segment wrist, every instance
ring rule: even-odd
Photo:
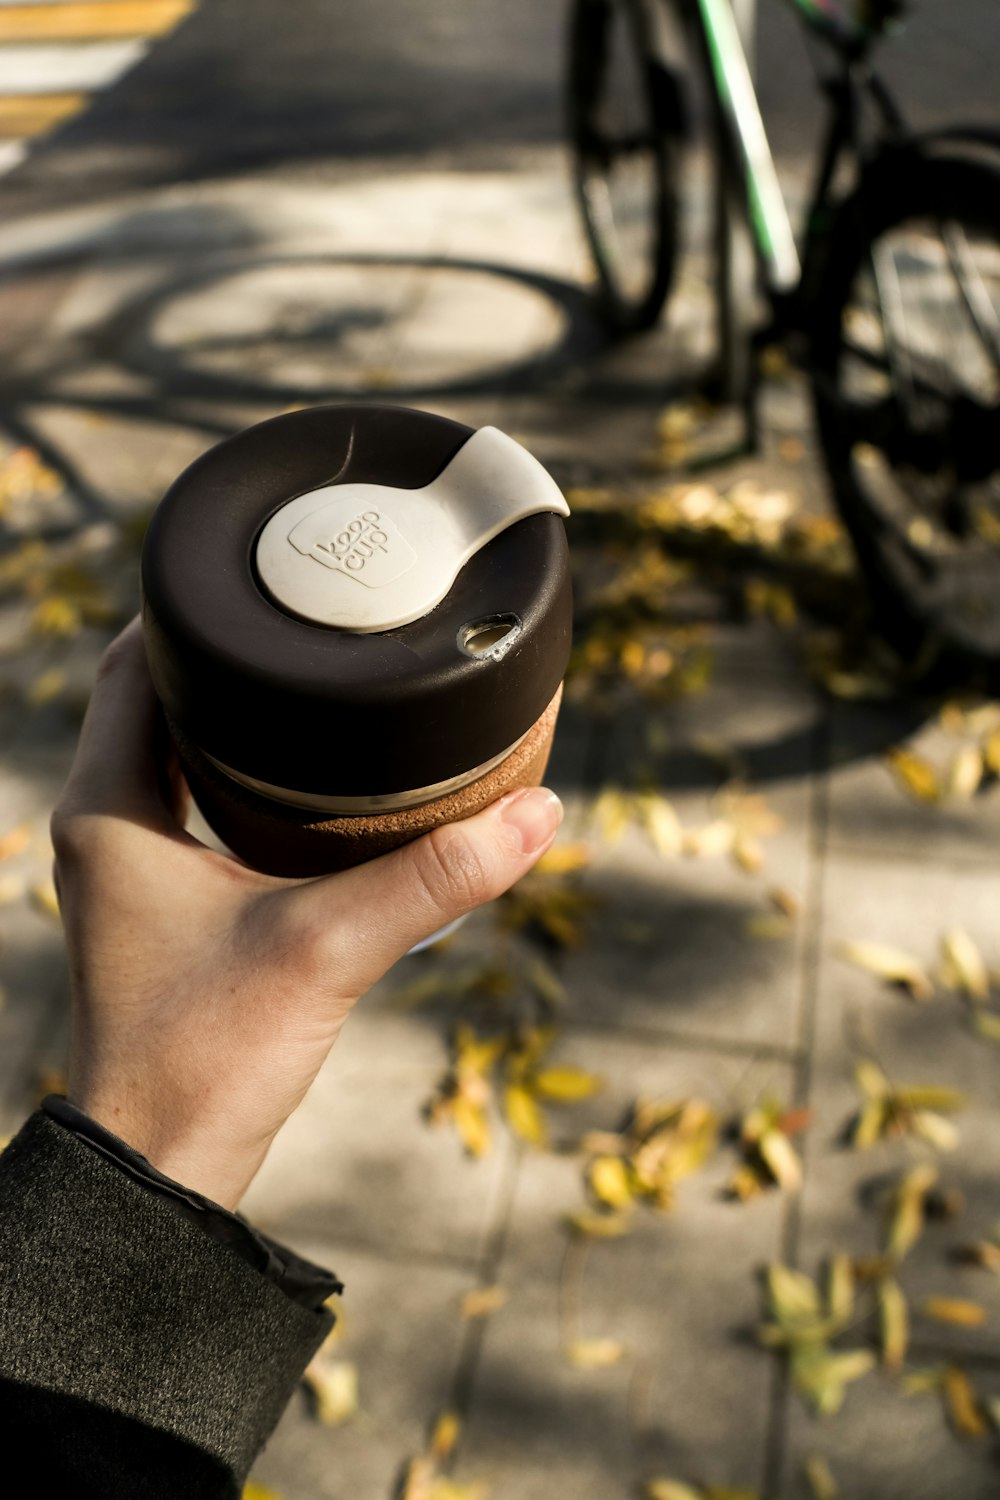
[[[229,1211],[235,1211],[265,1157],[269,1142],[260,1144],[254,1149],[236,1149],[231,1141],[202,1122],[180,1121],[163,1114],[151,1115],[145,1110],[130,1109],[120,1100],[81,1090],[73,1090],[69,1101],[144,1158],[160,1173],[181,1187],[197,1194]]]

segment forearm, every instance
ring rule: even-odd
[[[209,1236],[171,1205],[41,1112],[32,1117],[0,1158],[0,1363],[8,1461],[23,1454],[28,1472],[109,1500],[141,1493],[158,1497],[150,1476],[162,1474],[163,1494],[214,1497],[236,1495],[257,1452],[273,1429],[306,1363],[332,1324],[330,1313],[303,1306],[235,1251]]]

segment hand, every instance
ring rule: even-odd
[[[344,874],[298,881],[264,875],[199,843],[181,827],[188,796],[175,757],[165,773],[156,753],[158,706],[147,669],[139,622],[135,620],[104,653],[70,776],[52,820],[57,886],[69,953],[73,1001],[69,1098],[176,1180],[229,1208],[235,1207],[261,1164],[277,1131],[304,1096],[358,998],[418,941],[513,885],[551,844],[561,818],[559,799],[544,789],[513,792],[466,821],[438,829],[405,847]]]

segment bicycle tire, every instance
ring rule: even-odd
[[[1000,172],[988,162],[930,148],[889,150],[864,168],[856,191],[841,206],[832,227],[812,313],[810,375],[818,433],[835,500],[868,584],[875,625],[919,675],[944,678],[983,669],[994,682],[1000,672],[1000,547],[963,527],[960,486],[988,486],[1000,498],[1000,342],[996,344],[993,395],[972,400],[954,379],[950,393],[933,384],[927,372],[941,368],[940,345],[927,353],[927,333],[903,331],[912,389],[911,412],[922,404],[937,420],[932,430],[911,419],[893,343],[899,334],[886,319],[886,286],[879,282],[878,244],[907,226],[930,224],[939,228],[946,259],[950,226],[973,232],[994,249],[1000,266]],[[890,394],[865,406],[851,405],[844,393],[845,366],[860,359],[857,340],[848,333],[854,292],[862,274],[869,275],[884,333],[882,368],[872,363],[872,380],[888,386]],[[897,509],[887,508],[876,488],[887,476],[899,487],[891,492]],[[943,498],[929,506],[926,497],[938,488]],[[913,352],[922,341],[921,370]]]
[[[672,286],[676,258],[679,203],[678,177],[683,121],[680,80],[660,63],[654,54],[648,13],[642,0],[574,0],[570,14],[566,90],[567,122],[576,199],[597,277],[597,308],[602,320],[615,333],[626,334],[646,330],[656,324]],[[653,190],[648,215],[648,249],[638,286],[627,284],[611,210],[608,183],[613,144],[600,128],[602,93],[611,63],[611,32],[616,25],[624,38],[638,84],[637,103],[642,115],[641,138],[648,151]]]

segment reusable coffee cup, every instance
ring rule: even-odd
[[[476,430],[445,418],[403,408],[345,404],[292,412],[252,427],[210,449],[179,477],[155,511],[141,556],[142,616],[150,672],[192,793],[207,822],[228,848],[258,870],[285,876],[313,876],[353,866],[479,809],[511,789],[539,784],[549,756],[571,638],[571,590],[564,522],[569,508],[552,478],[522,446],[492,426]]]

